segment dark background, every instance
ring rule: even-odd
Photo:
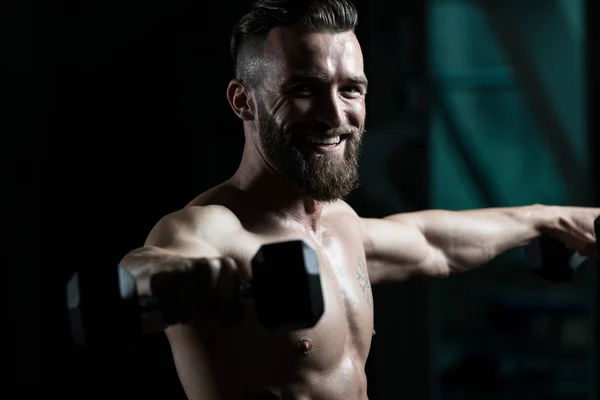
[[[147,337],[136,352],[105,351],[90,354],[73,349],[67,330],[64,285],[74,268],[96,268],[100,274],[115,265],[127,251],[142,244],[148,231],[161,216],[186,204],[192,197],[232,175],[244,145],[241,126],[226,103],[225,88],[231,76],[229,41],[231,29],[250,4],[246,1],[216,2],[154,0],[87,2],[5,1],[0,6],[0,24],[3,28],[2,68],[7,72],[3,126],[5,172],[5,284],[4,389],[16,388],[24,399],[30,390],[63,397],[84,398],[97,394],[118,398],[183,398],[164,336]],[[469,0],[396,1],[356,1],[360,14],[359,35],[370,81],[368,130],[361,167],[362,187],[348,200],[361,215],[379,217],[390,213],[432,208],[458,209],[538,203],[598,205],[596,155],[598,62],[588,38],[598,26],[587,22],[599,13],[593,1],[529,1]],[[439,282],[419,281],[375,290],[376,332],[367,369],[370,399],[455,399],[490,398],[567,399],[597,399],[597,275],[592,264],[580,272],[573,283],[557,286],[538,281],[524,270],[521,252],[515,250],[473,273]]]

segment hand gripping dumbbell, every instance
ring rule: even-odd
[[[576,270],[588,261],[588,259],[567,248],[564,244],[554,237],[543,235],[530,243],[525,249],[526,262],[529,268],[532,272],[553,283],[564,283],[572,280]],[[600,216],[594,222],[597,251],[600,252]]]
[[[284,330],[307,329],[316,325],[324,312],[324,301],[321,285],[320,271],[316,252],[304,242],[300,240],[267,244],[262,246],[252,260],[252,283],[239,286],[239,298],[252,298],[258,321],[270,330]],[[105,272],[85,269],[75,272],[67,284],[67,304],[69,312],[70,332],[76,343],[83,347],[93,349],[130,347],[145,333],[142,322],[143,316],[160,310],[161,306],[157,300],[138,297],[134,278],[123,268],[119,267]]]

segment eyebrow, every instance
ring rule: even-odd
[[[329,76],[322,71],[310,69],[310,70],[297,71],[293,75],[286,79],[284,84],[287,85],[309,80],[323,82],[328,82],[331,80]],[[365,90],[368,86],[368,82],[367,78],[363,75],[353,75],[344,79],[344,80],[355,84],[360,85],[365,87]]]

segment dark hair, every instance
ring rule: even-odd
[[[233,30],[230,47],[231,55],[233,59],[236,77],[251,83],[256,79],[257,65],[256,58],[260,56],[261,45],[270,30],[276,27],[299,24],[310,31],[329,31],[334,33],[350,31],[354,31],[358,20],[356,8],[350,0],[256,0],[248,13],[243,16]]]

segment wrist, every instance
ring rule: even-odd
[[[538,233],[540,235],[554,234],[560,228],[560,218],[559,207],[540,204],[535,204],[528,207],[529,214],[535,229]]]

